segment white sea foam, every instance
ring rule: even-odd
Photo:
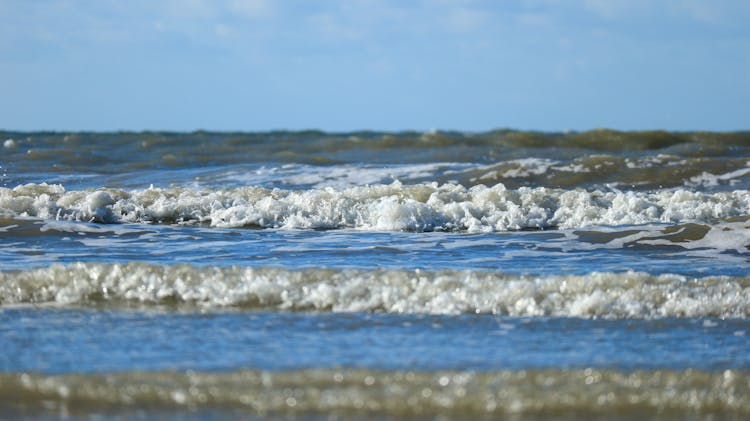
[[[263,167],[246,171],[232,171],[208,177],[209,181],[216,183],[228,182],[234,185],[261,185],[271,183],[283,186],[302,186],[318,188],[331,187],[341,189],[357,186],[387,183],[397,180],[416,180],[433,178],[438,174],[448,171],[457,172],[473,167],[471,164],[451,163],[430,163],[428,164],[389,165],[358,165],[350,164],[342,165],[320,166],[297,164],[287,164],[279,166]]]
[[[548,169],[559,162],[548,159],[528,158],[506,161],[502,164],[510,164],[516,166],[503,172],[502,177],[516,178],[521,177],[527,177],[531,175],[537,175],[544,174],[549,170]]]
[[[580,250],[611,249],[621,249],[629,246],[646,245],[653,245],[677,247],[688,250],[702,250],[703,255],[716,259],[720,259],[739,264],[746,263],[746,256],[741,256],[748,254],[750,245],[750,221],[723,221],[705,225],[688,224],[664,226],[663,224],[643,225],[626,229],[617,229],[620,227],[597,227],[580,231],[569,230],[560,232],[562,238],[549,240],[549,247],[560,247],[563,251]],[[727,252],[739,253],[739,256],[722,254]],[[605,240],[601,237],[605,235],[609,237]]]
[[[562,172],[581,173],[590,173],[592,170],[588,168],[581,163],[579,163],[575,162],[565,165],[551,167],[553,168],[551,169]]]
[[[206,190],[179,188],[152,188],[128,191],[111,189],[68,191],[61,185],[33,184],[21,185],[12,189],[0,187],[0,212],[24,216],[110,223],[127,222],[202,223],[218,227],[254,226],[267,228],[318,229],[348,228],[385,231],[462,230],[485,232],[549,227],[576,228],[594,225],[615,225],[692,222],[704,223],[750,213],[750,191],[704,193],[687,190],[661,190],[653,192],[568,190],[539,188],[506,189],[501,183],[491,187],[481,185],[467,188],[460,185],[431,183],[410,185],[395,182],[387,185],[362,186],[343,189],[328,188],[301,190],[268,189],[260,187]]]
[[[676,166],[685,165],[687,161],[676,156],[664,154],[660,154],[653,156],[649,155],[645,156],[626,158],[625,162],[627,167],[631,169],[647,168],[669,166]]]
[[[685,184],[689,186],[696,186],[711,187],[723,184],[728,184],[732,186],[740,182],[739,178],[743,177],[750,174],[750,160],[745,164],[749,167],[739,169],[718,175],[706,172],[703,172],[699,175],[690,178]]]
[[[499,178],[526,178],[535,175],[539,175],[547,173],[550,168],[560,162],[549,159],[537,158],[524,158],[515,160],[503,161],[495,164],[471,167],[461,171],[447,171],[446,174],[456,173],[470,171],[486,171],[481,176],[472,178],[471,181],[478,181],[495,180]]]
[[[164,266],[141,263],[116,264],[79,263],[66,266],[58,265],[24,271],[0,272],[0,305],[53,303],[61,305],[96,304],[111,302],[128,302],[146,304],[185,304],[211,308],[234,306],[263,309],[305,311],[420,313],[440,314],[485,313],[525,316],[600,317],[605,318],[711,317],[750,317],[750,278],[710,277],[695,279],[677,275],[651,275],[639,272],[593,273],[586,275],[523,276],[465,271],[356,270],[219,267],[197,267],[186,265]]]

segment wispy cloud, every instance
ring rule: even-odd
[[[274,4],[268,0],[227,0],[226,7],[228,11],[238,16],[248,19],[268,18],[273,16],[274,10]]]
[[[339,108],[339,104],[361,104],[362,111],[404,122],[409,110],[419,109],[426,118],[445,117],[447,126],[461,126],[452,122],[481,120],[479,111],[464,116],[467,109],[486,109],[485,120],[497,115],[509,116],[506,124],[523,126],[513,116],[549,116],[564,107],[557,98],[619,96],[624,104],[636,89],[643,98],[651,90],[663,93],[663,104],[677,107],[667,97],[684,97],[687,86],[715,86],[713,97],[731,97],[736,104],[746,104],[749,96],[750,1],[742,0],[514,0],[327,0],[323,1],[273,0],[75,0],[0,0],[0,65],[4,65],[0,87],[6,96],[27,95],[38,103],[60,104],[56,98],[71,98],[82,90],[101,103],[109,100],[90,86],[121,86],[120,79],[134,75],[131,83],[161,98],[195,96],[212,98],[211,83],[230,86],[229,93],[243,92],[232,106],[253,106],[244,98],[264,92],[263,100],[300,108],[329,97],[327,105],[340,113],[342,122],[351,110]],[[0,115],[13,116],[14,109],[0,106]],[[318,106],[306,114],[326,118]],[[48,86],[47,90],[19,89],[23,87]],[[265,107],[254,111],[271,119]],[[440,105],[455,104],[452,114]],[[225,101],[226,95],[213,98],[214,104]],[[394,105],[393,97],[412,107]],[[593,115],[604,112],[597,108],[587,110]],[[723,77],[709,80],[719,69]],[[671,70],[678,66],[682,70],[677,76]],[[326,125],[309,120],[306,124]],[[127,97],[131,90],[120,90]]]
[[[480,10],[468,8],[459,8],[448,11],[446,22],[449,28],[456,31],[473,31],[481,29],[490,19],[489,13]]]

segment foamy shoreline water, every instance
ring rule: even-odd
[[[691,417],[737,417],[750,415],[750,405],[745,397],[750,391],[750,377],[747,372],[728,370],[716,373],[691,370],[618,371],[593,369],[561,370],[526,370],[475,373],[470,371],[397,372],[341,369],[316,369],[281,372],[247,370],[221,373],[171,372],[49,375],[0,373],[0,410],[6,412],[41,414],[64,411],[72,414],[107,411],[127,414],[138,409],[194,411],[198,408],[220,408],[236,416],[295,416],[303,419],[334,415],[345,419],[358,418],[364,413],[376,419],[409,419],[438,416],[449,419],[493,419],[499,416],[529,419],[545,419],[550,416],[560,417],[603,416],[625,419],[641,419],[646,414],[659,414],[659,419],[683,419]]]

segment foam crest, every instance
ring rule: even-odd
[[[473,164],[442,162],[440,163],[406,164],[396,165],[347,164],[320,166],[300,164],[289,164],[248,169],[244,168],[225,171],[212,175],[201,177],[201,184],[209,186],[222,186],[255,185],[298,188],[322,188],[331,187],[340,189],[358,186],[387,183],[395,180],[408,181],[434,180],[442,174],[450,172],[454,173],[467,168],[471,168]]]
[[[483,372],[453,371],[418,372],[341,369],[311,369],[282,372],[247,370],[214,373],[202,372],[132,372],[59,375],[0,373],[0,409],[5,413],[27,414],[46,410],[54,413],[112,411],[216,408],[256,415],[281,414],[294,417],[320,415],[360,419],[366,413],[368,417],[391,419],[439,418],[444,419],[496,419],[500,416],[522,416],[526,419],[548,419],[552,413],[556,419],[606,418],[611,419],[642,419],[645,414],[658,415],[659,419],[691,419],[697,416],[701,418],[740,419],[750,416],[750,377],[743,371],[706,372],[695,370],[676,371],[670,370],[636,371],[599,370],[590,368]]]
[[[519,316],[549,316],[597,318],[722,317],[745,318],[750,316],[750,278],[712,277],[693,279],[675,275],[653,275],[637,272],[611,273],[607,272],[576,276],[523,276],[465,271],[351,270],[220,267],[196,267],[188,265],[163,266],[140,263],[116,264],[78,263],[67,266],[58,265],[24,271],[0,272],[0,304],[112,305],[131,304],[181,306],[208,308],[236,307],[249,309],[302,311],[417,313],[442,314],[483,313]]]
[[[576,228],[594,225],[642,224],[660,222],[707,222],[750,213],[750,191],[704,193],[685,190],[661,190],[653,192],[564,190],[543,188],[506,189],[504,185],[464,187],[460,185],[435,183],[408,185],[395,182],[391,184],[336,189],[330,188],[299,190],[268,189],[260,187],[243,187],[234,189],[200,190],[184,188],[153,188],[127,191],[110,189],[67,191],[60,185],[34,184],[21,185],[12,189],[0,188],[0,212],[26,216],[110,223],[202,223],[217,227],[249,227],[307,229],[329,229],[346,228],[393,231],[467,230],[471,232],[503,231],[530,228]]]

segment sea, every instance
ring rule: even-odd
[[[0,132],[0,419],[141,420],[583,420],[746,420],[750,412],[750,132],[589,131],[552,133],[501,129],[485,132],[429,131],[328,133],[321,131],[218,132]]]

